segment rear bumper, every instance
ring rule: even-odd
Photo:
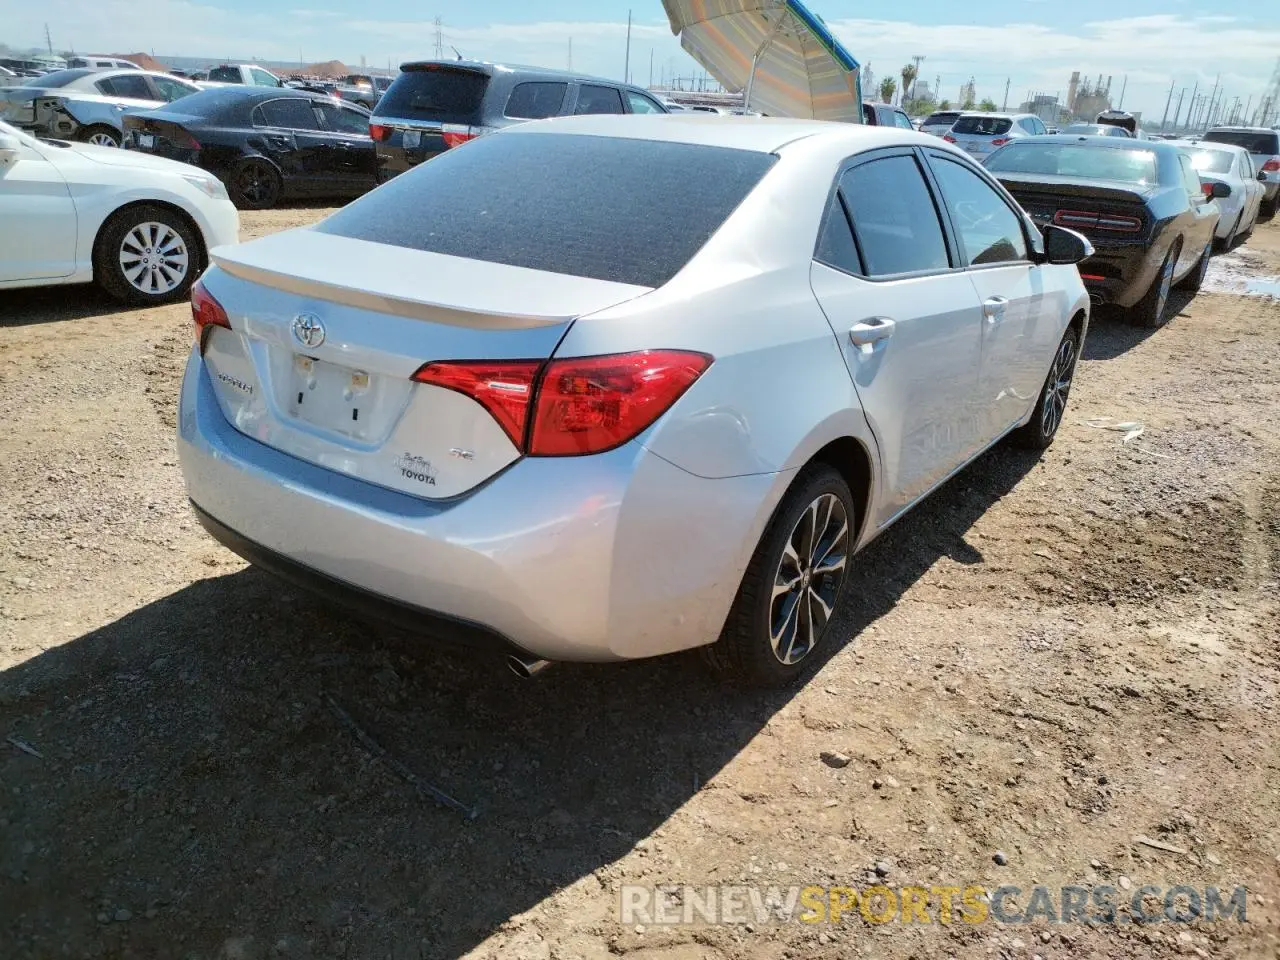
[[[1132,245],[1095,246],[1095,255],[1079,264],[1079,272],[1093,302],[1129,307],[1137,303],[1147,291],[1154,280],[1160,264],[1147,244],[1130,244]]]
[[[766,474],[711,480],[688,474],[634,442],[604,454],[579,458],[525,458],[466,495],[449,501],[430,502],[370,484],[293,458],[241,434],[223,416],[201,359],[194,351],[188,363],[179,409],[179,452],[189,497],[224,542],[250,560],[315,585],[338,584],[337,591],[395,614],[399,623],[421,611],[427,632],[487,647],[494,638],[545,659],[605,661],[654,656],[708,643],[717,639],[752,550],[790,475]]]

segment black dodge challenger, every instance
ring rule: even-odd
[[[1126,309],[1135,323],[1156,328],[1165,322],[1169,291],[1175,286],[1198,291],[1207,269],[1220,210],[1214,201],[1226,184],[1203,184],[1188,158],[1175,147],[1160,142],[1114,137],[1059,135],[1018,139],[989,156],[984,165],[1003,183],[1037,224],[1055,224],[1084,233],[1093,244],[1096,254],[1079,264],[1080,274],[1095,304],[1110,303]]]
[[[352,198],[377,186],[377,160],[368,128],[369,111],[325,94],[286,88],[228,86],[209,89],[174,102],[161,109],[133,113],[124,117],[125,147],[204,167],[223,181],[233,202],[241,209],[265,209],[283,199],[317,197]]]

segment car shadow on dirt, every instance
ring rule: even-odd
[[[1143,327],[1131,323],[1123,310],[1112,306],[1102,306],[1094,309],[1081,357],[1086,360],[1109,360],[1118,358],[1153,335],[1157,334],[1165,327],[1155,328]],[[1165,326],[1178,322],[1179,317],[1197,295],[1188,291],[1172,290],[1169,296]]]
[[[608,900],[609,867],[670,818],[754,738],[794,693],[723,689],[688,655],[614,666],[557,665],[533,681],[519,681],[494,660],[445,654],[419,640],[351,620],[257,570],[245,569],[197,582],[0,674],[0,730],[42,756],[0,742],[0,778],[6,797],[0,870],[10,941],[0,956],[68,944],[73,954],[223,956],[457,957],[502,924],[581,879],[592,904]],[[851,638],[891,609],[941,556],[978,564],[983,556],[964,540],[970,526],[1037,464],[1037,456],[1001,445],[959,475],[860,555],[837,635]],[[415,791],[387,758],[478,812],[471,820]],[[334,708],[336,704],[388,757],[376,757]]]
[[[136,309],[113,301],[92,284],[27,288],[0,292],[0,328],[21,326],[98,317],[108,318],[112,312],[124,312]]]

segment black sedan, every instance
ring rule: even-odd
[[[1203,184],[1188,159],[1175,145],[1124,138],[1057,135],[1016,140],[991,155],[984,163],[1038,224],[1057,224],[1086,234],[1096,251],[1078,267],[1094,303],[1109,303],[1128,309],[1133,321],[1153,328],[1164,324],[1169,291],[1175,286],[1198,291],[1208,266],[1220,211],[1214,199],[1225,194],[1225,185]]]
[[[126,148],[151,153],[199,166],[217,175],[226,185],[230,197],[240,209],[266,209],[283,199],[328,197],[347,198],[361,195],[377,185],[377,159],[368,128],[368,111],[325,95],[284,88],[228,86],[193,94],[162,109],[135,113],[124,118]]]

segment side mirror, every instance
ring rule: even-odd
[[[1094,248],[1087,238],[1073,230],[1050,224],[1043,227],[1042,232],[1044,239],[1044,261],[1049,264],[1076,264],[1093,255]]]
[[[1213,181],[1209,192],[1211,199],[1224,199],[1231,195],[1232,190],[1229,184],[1218,181]]]
[[[1267,182],[1268,178],[1265,171],[1259,171],[1257,175],[1257,180],[1260,182]]]
[[[15,136],[0,133],[0,165],[7,165],[16,161],[19,155],[21,146],[21,142]]]

